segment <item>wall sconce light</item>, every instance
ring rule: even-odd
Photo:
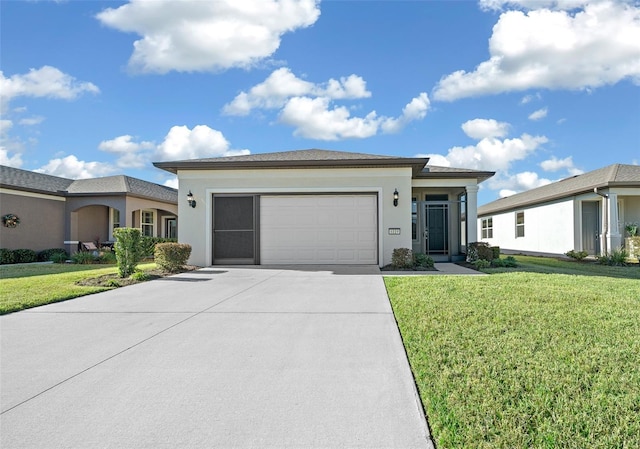
[[[397,207],[398,205],[399,194],[397,188],[396,188],[393,194],[393,203],[394,207]]]
[[[193,208],[197,207],[196,206],[196,200],[195,200],[191,191],[189,191],[187,197],[188,204]]]

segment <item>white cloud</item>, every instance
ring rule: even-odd
[[[13,122],[11,120],[5,119],[0,119],[0,136],[4,137],[13,126]]]
[[[38,169],[34,170],[35,172],[42,173],[73,179],[83,179],[107,176],[112,174],[117,170],[113,166],[107,163],[93,161],[89,162],[80,160],[74,155],[70,155],[63,158],[58,158],[50,160],[47,164]]]
[[[10,154],[9,150],[2,146],[0,146],[0,165],[10,166],[11,167],[20,168],[23,164],[22,158],[20,153]]]
[[[528,11],[510,11],[502,13],[494,28],[489,43],[490,59],[479,64],[472,73],[461,70],[443,77],[434,89],[435,100],[452,101],[461,98],[538,88],[557,89],[585,89],[614,84],[626,78],[640,85],[640,7],[622,2],[603,1],[587,5],[577,11],[567,7],[570,11],[543,9]],[[510,2],[489,2],[502,6]],[[533,6],[541,4],[532,1],[527,3]],[[557,2],[560,6],[566,3]]]
[[[510,196],[517,193],[549,184],[554,181],[544,178],[540,178],[536,172],[526,171],[513,175],[498,174],[488,180],[488,185],[492,190],[501,189],[498,196],[503,197]]]
[[[42,123],[45,119],[44,117],[40,116],[35,116],[31,117],[25,118],[19,120],[18,122],[20,125],[27,126],[31,126],[36,125]]]
[[[567,157],[563,159],[559,159],[554,156],[540,163],[540,167],[545,171],[550,172],[556,172],[562,170],[566,170],[571,176],[582,174],[583,171],[575,167],[572,156]]]
[[[297,97],[291,98],[280,112],[279,121],[288,125],[296,127],[293,135],[320,140],[337,140],[353,138],[367,138],[375,135],[380,131],[386,133],[397,132],[412,121],[421,119],[426,115],[429,105],[429,100],[426,93],[421,93],[405,106],[401,115],[396,118],[378,116],[374,110],[363,117],[352,117],[348,109],[343,106],[332,107],[330,99],[326,97],[311,98],[307,97]]]
[[[445,156],[438,154],[429,154],[423,153],[425,154],[417,154],[413,157],[420,158],[429,158],[428,165],[438,166],[443,167],[449,167],[452,165]]]
[[[178,189],[179,185],[178,179],[177,177],[173,177],[165,181],[163,185],[177,189]]]
[[[353,99],[370,97],[371,93],[366,88],[366,83],[361,77],[354,74],[347,77],[341,77],[340,80],[331,79],[325,83],[315,84],[298,78],[288,68],[284,67],[274,71],[261,83],[254,86],[248,92],[242,92],[223,108],[224,113],[230,115],[248,115],[254,108],[269,109],[281,109],[290,98],[306,96],[324,97],[332,99]]]
[[[527,9],[541,9],[541,8],[569,10],[581,7],[589,3],[593,3],[595,1],[583,0],[480,0],[479,3],[482,10],[501,10],[508,6],[515,7],[519,7]]]
[[[73,77],[60,71],[59,69],[49,66],[44,66],[38,69],[32,69],[26,74],[14,75],[9,78],[4,77],[3,73],[0,70],[0,99],[4,102],[8,102],[10,99],[23,96],[28,97],[42,97],[71,100],[76,98],[82,94],[87,92],[92,93],[99,93],[98,87],[89,82],[79,82]]]
[[[536,121],[546,117],[548,113],[548,108],[545,107],[537,110],[530,114],[528,117],[529,120]]]
[[[311,26],[320,16],[319,2],[315,0],[224,0],[212,1],[190,0],[157,0],[153,1],[133,0],[119,7],[105,9],[96,16],[103,24],[127,33],[136,33],[143,38],[134,42],[134,50],[128,64],[133,71],[163,73],[171,71],[214,71],[237,67],[247,68],[272,55],[279,47],[282,36],[299,28]]]
[[[186,126],[174,126],[170,129],[163,142],[158,146],[154,156],[158,158],[162,161],[169,160],[181,160],[224,156],[249,154],[249,150],[232,150],[229,143],[220,131],[211,128],[205,125],[198,125],[191,129]]]
[[[466,135],[474,139],[479,139],[497,137],[503,137],[507,135],[510,127],[509,123],[503,122],[499,122],[493,119],[473,119],[462,124],[462,128]]]
[[[106,140],[101,142],[98,147],[100,150],[112,153],[126,153],[135,152],[146,149],[154,148],[156,146],[151,142],[146,141],[140,142],[134,142],[132,136],[128,135],[123,135],[110,140]]]
[[[539,100],[542,98],[540,93],[535,93],[537,94],[528,94],[523,97],[520,102],[521,105],[527,104],[535,100]]]

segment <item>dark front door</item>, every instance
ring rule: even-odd
[[[213,264],[257,264],[257,218],[258,198],[252,195],[246,196],[220,196],[214,195],[213,200]]]
[[[600,232],[600,203],[596,201],[586,201],[582,203],[582,242],[583,250],[587,252],[590,255],[596,255],[600,254],[599,236]]]
[[[431,204],[427,203],[425,206],[425,253],[428,255],[448,255],[448,222],[449,208],[447,203],[439,203]]]

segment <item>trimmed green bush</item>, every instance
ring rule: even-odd
[[[13,251],[9,249],[1,248],[0,249],[0,264],[11,264],[15,263],[15,255]]]
[[[500,257],[500,247],[498,246],[493,246],[491,247],[492,253],[492,260],[499,259]]]
[[[69,260],[66,250],[64,253],[55,253],[50,257],[50,261],[57,264],[66,263],[67,260]]]
[[[488,243],[484,242],[473,242],[468,245],[467,254],[467,261],[472,263],[478,260],[483,260],[490,261],[494,259],[494,252],[492,248]],[[499,246],[498,248],[498,254],[499,252]]]
[[[156,245],[160,243],[175,243],[177,239],[172,239],[156,237],[142,236],[140,245],[141,247],[141,258],[150,258],[154,257]]]
[[[479,259],[473,262],[473,264],[477,270],[478,269],[490,268],[492,264],[491,262],[485,259]]]
[[[414,267],[417,268],[433,268],[434,266],[434,260],[430,257],[425,254],[419,253],[414,253],[413,255],[414,263]]]
[[[113,233],[116,240],[114,247],[118,266],[119,275],[123,278],[127,277],[134,273],[137,266],[141,258],[141,233],[139,229],[135,228],[122,227],[114,229]]]
[[[183,268],[187,261],[191,253],[192,247],[187,244],[173,243],[169,242],[167,243],[158,243],[155,248],[155,261],[159,268],[166,272],[176,272]]]
[[[132,279],[140,282],[147,281],[151,279],[151,277],[149,274],[142,271],[136,271],[129,277]]]
[[[53,261],[54,255],[58,260],[62,258],[59,254],[64,255],[65,261],[68,256],[67,251],[63,248],[52,248],[50,249],[43,250],[37,253],[37,260],[41,262]]]
[[[13,263],[32,263],[37,261],[37,256],[36,252],[30,249],[17,249],[13,250],[15,262]]]
[[[412,250],[407,248],[397,248],[393,250],[391,264],[393,268],[404,269],[413,268],[414,261],[413,256]]]
[[[509,256],[504,259],[504,265],[505,267],[514,268],[518,267],[517,261],[513,256]]]
[[[585,251],[579,251],[571,250],[565,253],[565,255],[569,257],[578,261],[582,260],[588,256],[588,253]]]
[[[626,261],[628,257],[628,252],[623,248],[619,248],[614,250],[609,254],[602,255],[597,257],[598,262],[603,265],[616,266],[626,266]]]

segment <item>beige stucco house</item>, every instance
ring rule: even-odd
[[[0,165],[0,216],[13,215],[19,217],[20,224],[14,227],[0,225],[0,247],[8,249],[30,249],[37,251],[53,248],[64,248],[70,253],[75,252],[80,242],[108,242],[113,240],[113,229],[123,226],[140,228],[144,235],[160,237],[175,237],[177,233],[177,221],[178,213],[176,189],[121,175],[89,179],[73,180]]]
[[[463,259],[467,241],[475,241],[477,233],[476,213],[478,184],[495,173],[428,166],[428,158],[407,158],[311,149],[261,154],[154,163],[158,167],[178,175],[179,183],[178,212],[181,218],[178,240],[193,246],[190,263],[204,266],[218,264],[389,264],[394,248],[409,248],[442,261]]]
[[[575,176],[483,205],[478,210],[478,239],[500,247],[503,251],[536,254],[562,255],[570,250],[585,251],[591,255],[605,254],[624,246],[625,224],[640,223],[640,165],[613,164],[590,172]]]

